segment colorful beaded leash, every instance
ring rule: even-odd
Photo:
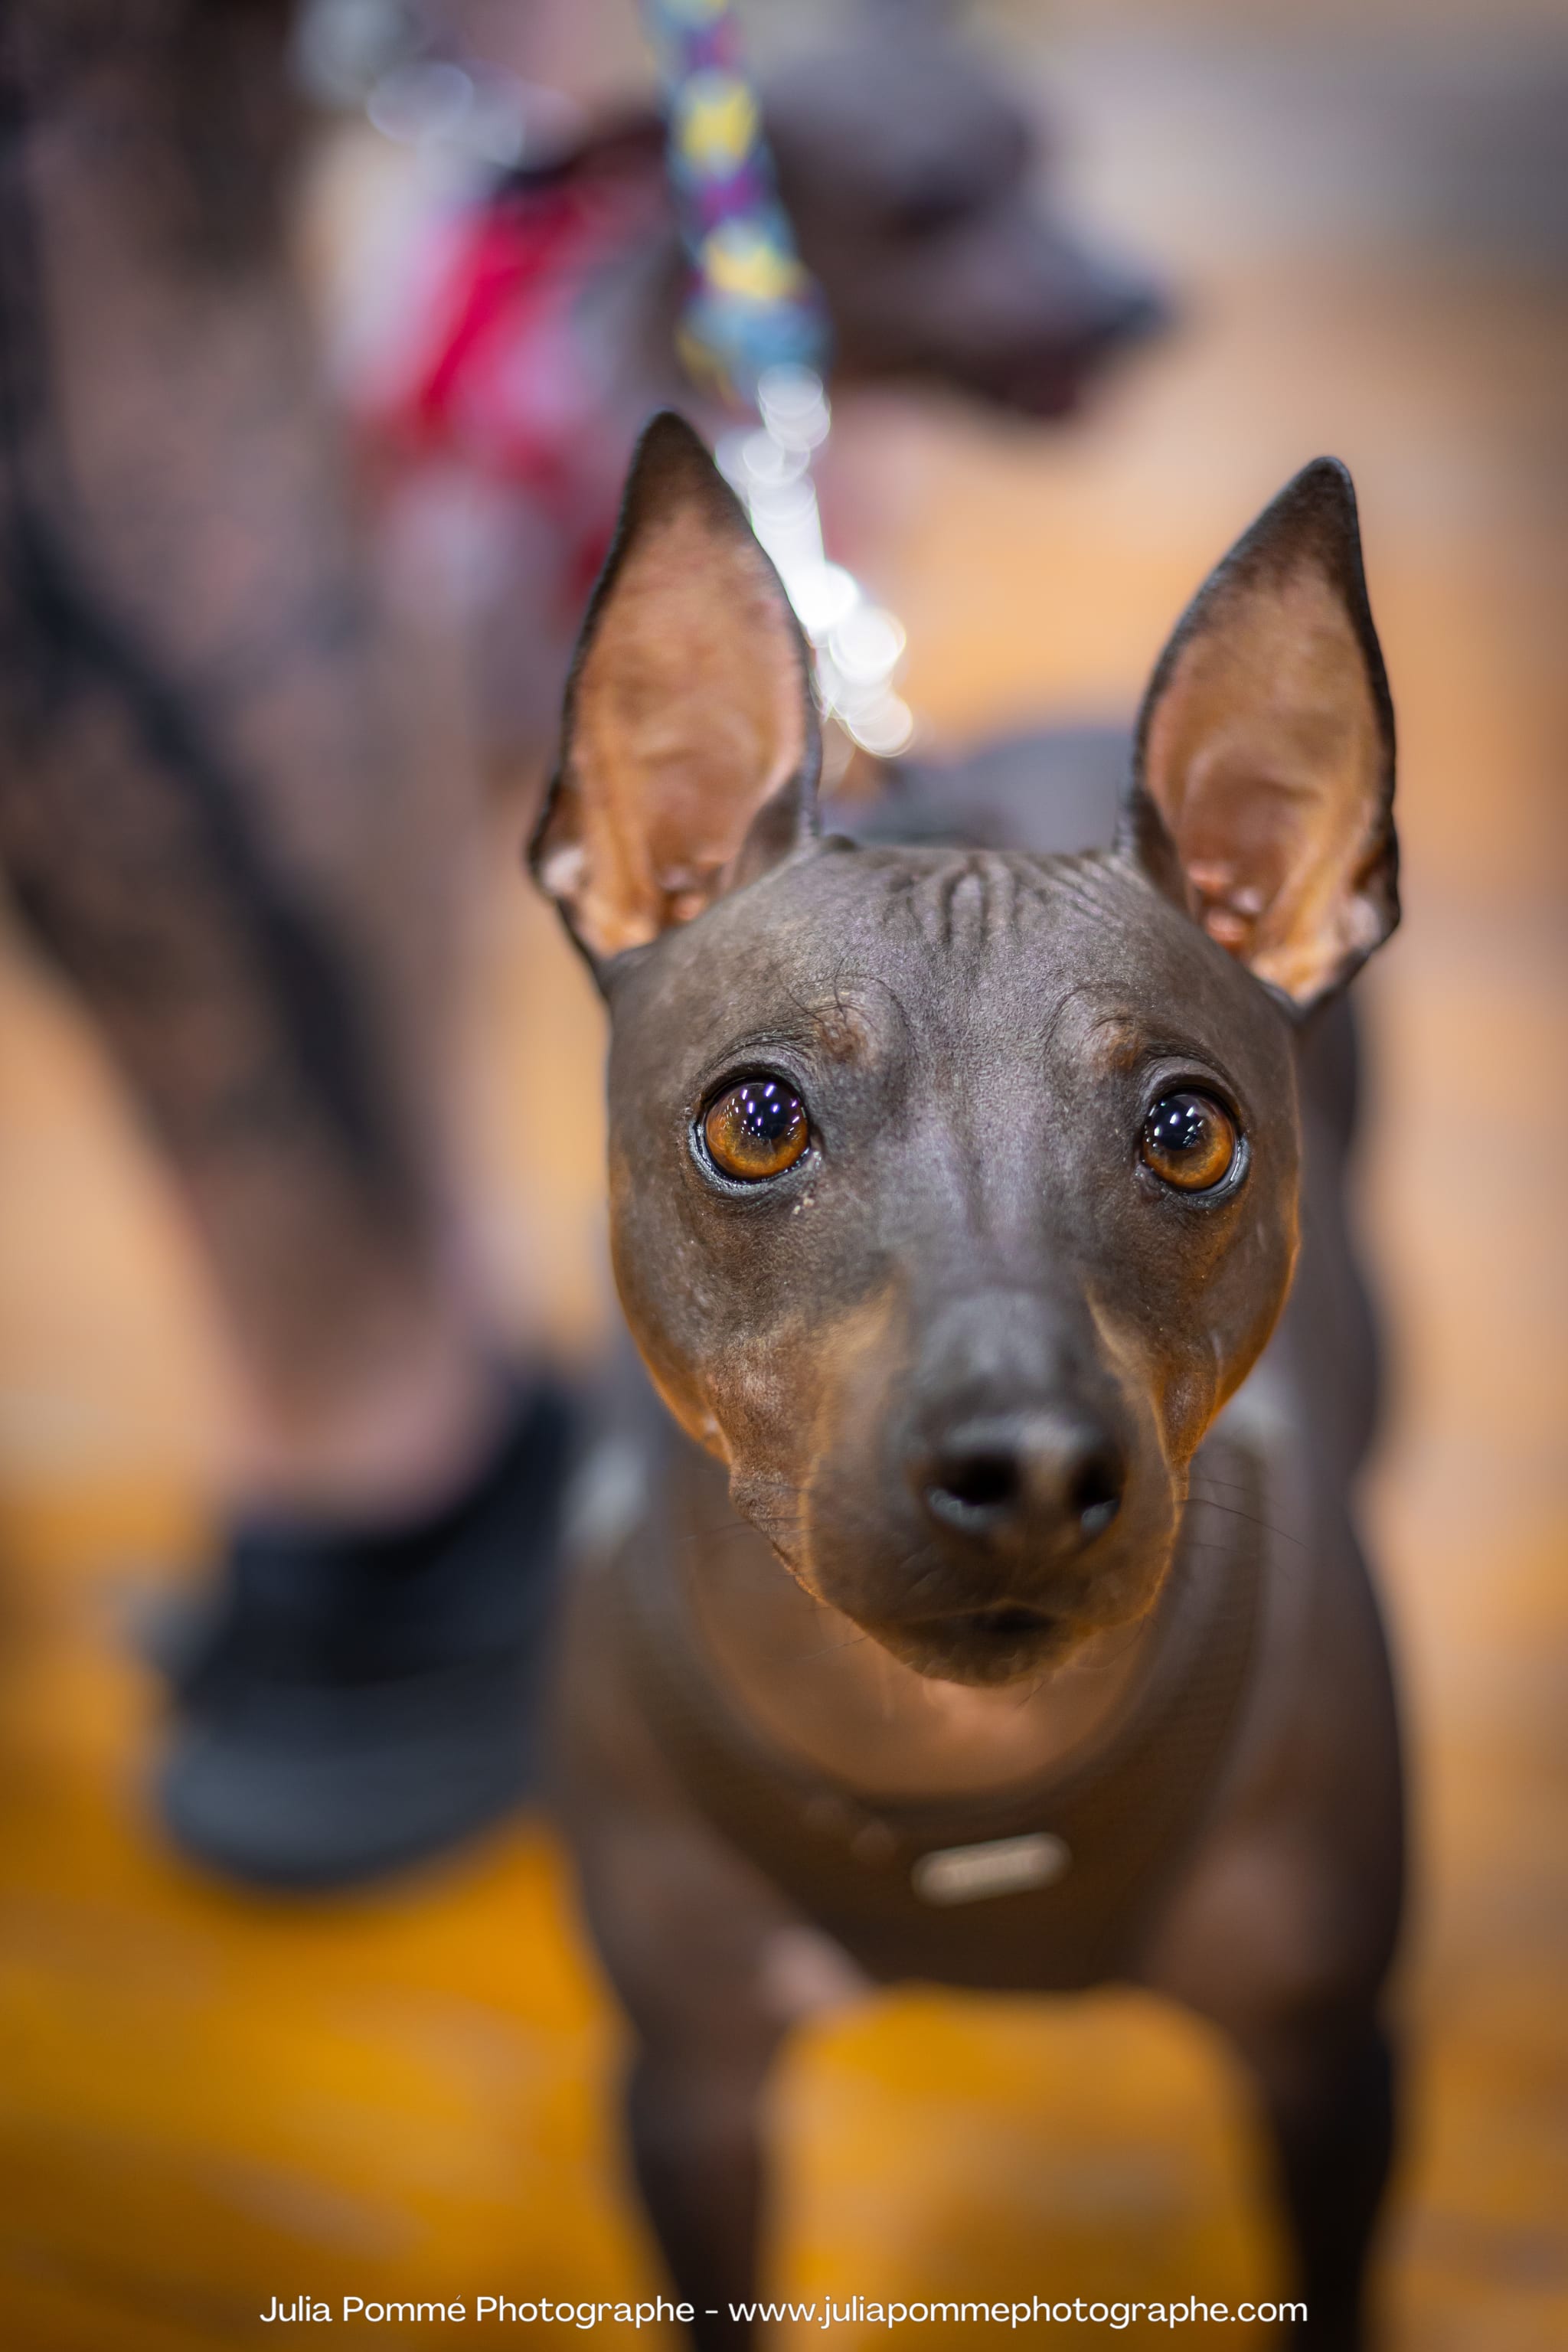
[[[643,18],[660,69],[668,122],[668,173],[692,278],[677,335],[680,357],[694,383],[734,405],[753,408],[760,422],[721,435],[716,456],[775,566],[814,652],[819,694],[826,710],[853,741],[873,754],[889,756],[906,748],[913,732],[912,715],[892,686],[906,638],[895,616],[869,602],[853,574],[826,558],[812,466],[832,422],[823,381],[830,347],[830,329],[820,291],[801,261],[778,192],[755,94],[744,70],[732,0],[643,0]]]

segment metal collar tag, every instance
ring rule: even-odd
[[[1031,1890],[1056,1883],[1071,1865],[1071,1853],[1063,1840],[1049,1832],[1040,1832],[927,1853],[913,1864],[910,1875],[915,1893],[925,1904],[950,1907],[1005,1894]]]

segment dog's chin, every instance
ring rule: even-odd
[[[1097,1624],[1021,1606],[984,1609],[911,1622],[856,1619],[863,1631],[900,1663],[929,1680],[984,1688],[1034,1681],[1067,1662],[1103,1628]]]

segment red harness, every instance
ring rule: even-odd
[[[358,372],[348,396],[359,427],[400,468],[445,459],[521,495],[550,525],[560,548],[560,591],[563,601],[579,607],[609,547],[626,425],[616,411],[616,351],[610,323],[597,336],[587,330],[593,297],[618,261],[630,259],[668,226],[668,199],[658,169],[629,169],[624,152],[604,165],[586,159],[568,173],[508,183],[484,200],[432,224],[419,243],[394,339]]]

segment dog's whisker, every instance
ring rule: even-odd
[[[781,1662],[788,1664],[802,1664],[865,1643],[870,1638],[862,1628],[844,1639],[805,1651],[792,1654]]]
[[[1256,1514],[1247,1512],[1235,1506],[1220,1502],[1212,1497],[1195,1496],[1191,1498],[1193,1505],[1220,1512],[1255,1527],[1282,1541],[1305,1549],[1309,1548],[1305,1538]]]

